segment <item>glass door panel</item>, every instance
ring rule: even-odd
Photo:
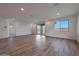
[[[45,32],[45,24],[38,24],[36,28],[37,30],[37,34],[44,34]]]
[[[16,19],[8,19],[8,44],[10,45],[15,41],[16,33],[15,20]]]

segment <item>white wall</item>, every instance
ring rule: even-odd
[[[56,20],[48,21],[46,23],[46,34],[47,36],[56,37],[65,38],[72,39],[76,39],[76,35],[77,27],[77,18],[74,14],[74,16],[64,17],[67,18],[68,18],[70,23],[69,24],[69,32],[56,32],[54,26],[54,24]],[[62,19],[62,18],[61,17],[61,19]]]
[[[3,38],[8,36],[8,33],[7,28],[5,28],[3,27],[7,25],[7,20],[4,18],[0,18],[0,38]]]
[[[32,33],[32,32],[30,24],[27,24],[27,23],[23,21],[17,20],[16,23],[16,36],[23,35],[33,34]]]
[[[16,20],[16,36],[24,35],[28,35],[33,33],[32,32],[30,24],[28,24],[25,22],[21,20]],[[4,38],[8,37],[8,28],[4,28],[4,26],[8,26],[7,23],[7,18],[0,18],[0,38]]]
[[[35,23],[31,23],[30,26],[31,26],[32,34],[37,34],[36,31],[36,24]]]

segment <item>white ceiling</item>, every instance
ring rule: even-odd
[[[36,4],[32,3],[28,3],[24,4],[0,4],[0,17],[14,18],[21,20],[23,20],[29,22],[32,20],[34,21],[38,21],[39,19],[39,21],[44,20],[42,21],[49,19],[55,19],[59,17],[64,17],[69,16],[75,14],[77,14],[79,11],[79,4],[77,3],[62,3],[64,4],[60,3],[59,4],[51,3],[36,3],[38,4],[34,3]],[[25,10],[22,12],[20,9],[22,6]],[[60,15],[58,17],[57,14],[59,11]]]

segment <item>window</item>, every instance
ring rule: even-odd
[[[62,19],[64,20],[59,20],[55,22],[55,31],[60,32],[68,32],[69,30],[69,20],[67,19]]]

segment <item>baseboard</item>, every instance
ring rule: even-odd
[[[65,38],[59,37],[55,37],[46,35],[45,36],[49,37],[54,38],[65,39],[74,40],[76,39]]]
[[[9,37],[3,37],[1,38],[0,39],[7,39]]]
[[[14,37],[24,36],[31,35],[33,34],[29,34],[25,35],[17,35]],[[7,39],[9,37],[1,37],[0,39]]]

